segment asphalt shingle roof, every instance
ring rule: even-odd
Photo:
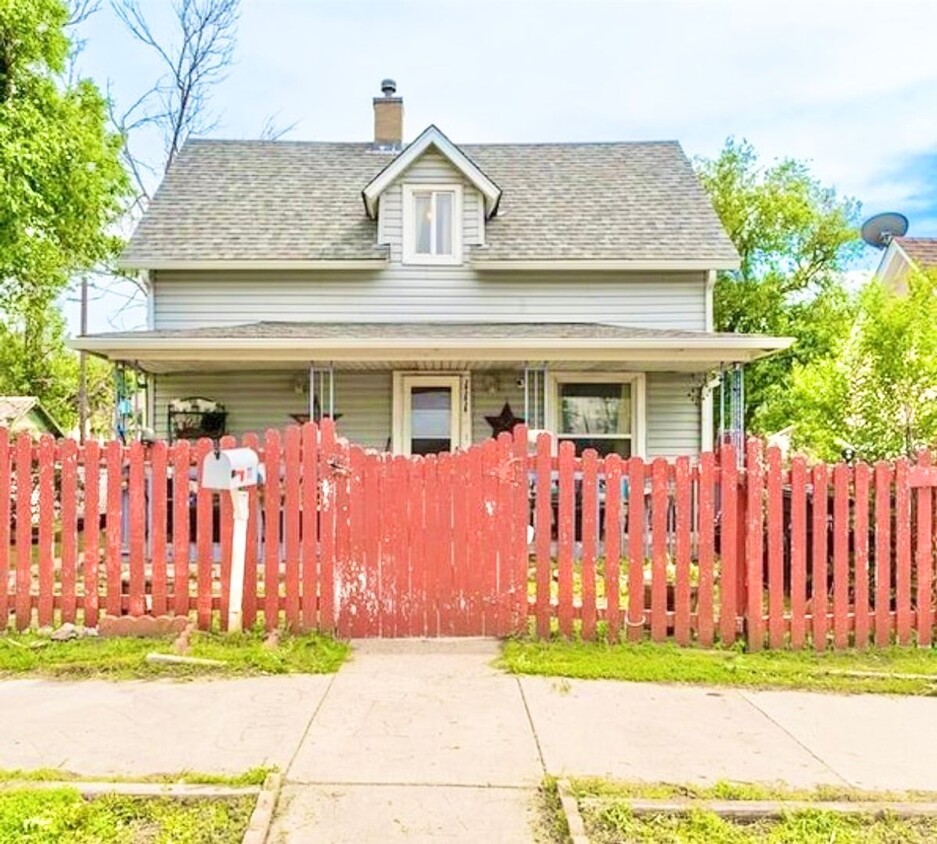
[[[912,262],[922,269],[937,267],[937,238],[910,238],[902,237],[896,239],[901,248]]]
[[[387,248],[376,245],[376,222],[367,218],[360,192],[392,159],[367,143],[343,143],[198,140],[189,142],[178,156],[138,226],[123,256],[126,263],[145,266],[147,261],[186,260],[331,260],[385,258]],[[488,260],[734,260],[738,257],[678,142],[636,142],[583,144],[466,144],[460,148],[504,191],[497,214],[486,226],[486,246],[474,248],[472,257]]]

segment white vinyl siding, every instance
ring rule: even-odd
[[[253,271],[211,272],[161,271],[153,274],[155,328],[164,329],[232,325],[261,321],[419,322],[423,321],[536,322],[613,322],[645,328],[705,329],[705,273],[476,273],[466,267],[398,266],[372,273],[362,271],[322,272],[257,272]]]
[[[290,413],[308,413],[308,393],[297,389],[309,375],[305,370],[165,374],[155,376],[156,434],[163,438],[167,432],[167,402],[175,397],[202,396],[224,403],[228,414],[228,432],[238,435],[251,431],[260,434],[267,428],[282,429],[293,422]],[[648,372],[646,376],[646,448],[648,458],[698,454],[700,438],[700,413],[693,394],[700,378],[680,373]],[[366,447],[383,450],[390,445],[392,420],[392,373],[388,371],[345,372],[335,372],[335,411],[342,416],[337,422],[338,434]],[[471,374],[471,419],[472,441],[478,442],[491,437],[492,430],[485,417],[498,415],[506,400],[517,417],[524,416],[524,390],[517,382],[522,370],[480,370]]]
[[[671,458],[682,455],[695,455],[699,453],[701,424],[700,410],[698,398],[702,376],[682,373],[660,372],[648,372],[646,383],[646,406],[647,410],[646,449],[648,458],[661,456]]]

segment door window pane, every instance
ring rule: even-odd
[[[623,437],[619,438],[611,437],[598,438],[580,437],[566,437],[560,436],[559,441],[569,440],[574,443],[576,456],[581,456],[586,449],[594,449],[600,457],[605,457],[611,454],[617,454],[623,458],[629,458],[631,454],[631,439]]]
[[[627,435],[631,433],[631,386],[627,383],[561,383],[560,388],[560,433],[583,435],[596,434],[602,435],[617,434]]]
[[[449,192],[440,192],[435,194],[436,206],[435,233],[436,237],[435,246],[435,255],[452,255],[452,218],[453,194]]]
[[[451,450],[452,408],[452,390],[448,387],[428,387],[412,387],[410,391],[410,434],[412,454],[429,454]]]
[[[428,193],[414,194],[414,207],[415,223],[414,227],[415,235],[415,251],[419,254],[430,254],[432,237],[432,194]]]

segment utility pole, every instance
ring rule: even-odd
[[[79,351],[79,387],[78,391],[79,431],[80,442],[84,443],[87,435],[88,419],[88,408],[86,360],[86,351]],[[80,292],[80,336],[87,335],[88,297],[88,281],[86,275],[82,275]]]

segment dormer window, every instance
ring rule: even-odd
[[[461,206],[462,192],[460,185],[403,185],[403,214],[404,262],[412,264],[458,264],[462,262]]]

